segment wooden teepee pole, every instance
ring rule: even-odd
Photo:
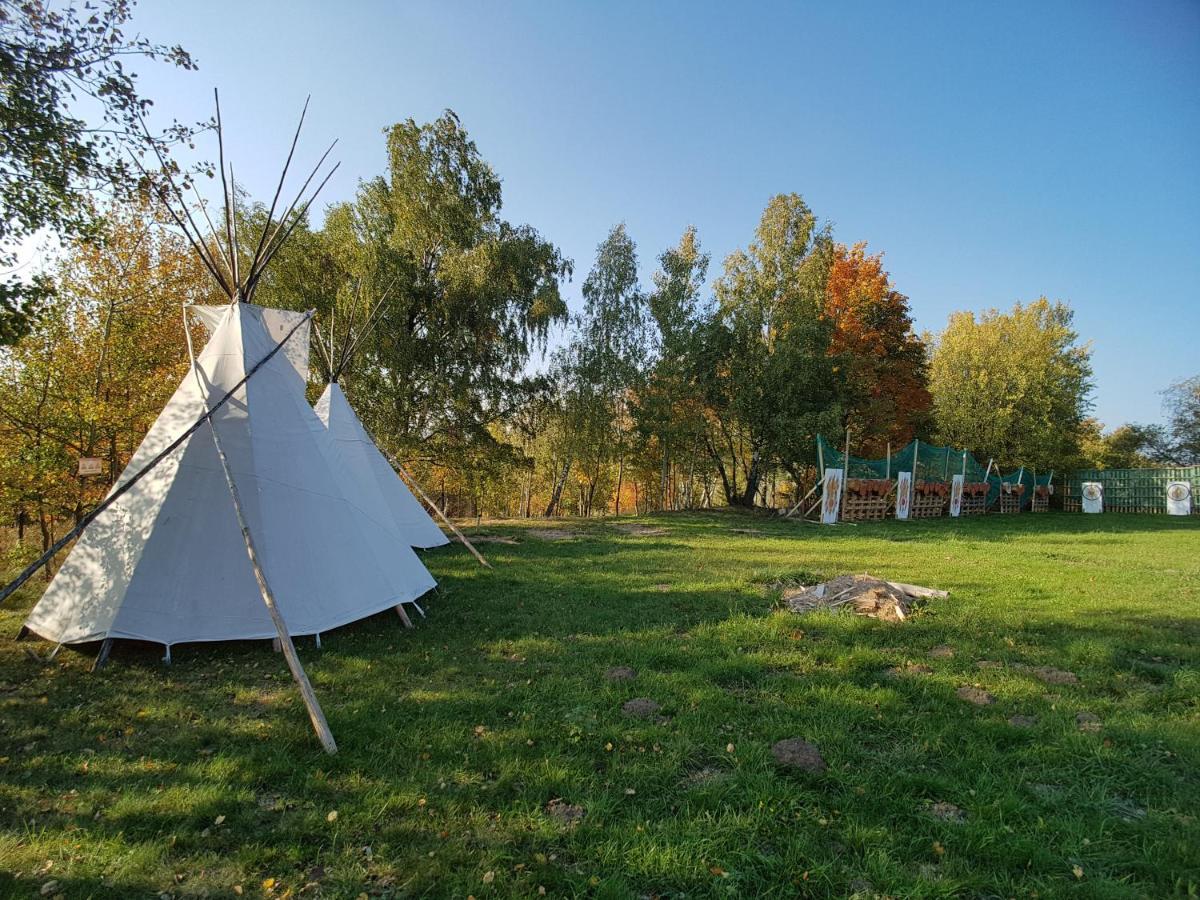
[[[214,444],[231,497],[244,544],[264,603],[276,629],[281,647],[292,675],[298,686],[314,729],[327,753],[336,754],[337,746],[311,684],[302,665],[284,620],[278,608],[271,588],[259,560],[254,540],[245,517],[238,488],[221,443],[215,419],[210,416],[209,423]],[[191,340],[190,329],[186,328],[186,313],[185,309],[185,329],[191,367],[203,398],[205,389],[195,357]]]
[[[435,512],[482,565],[490,569],[491,565],[456,526],[450,521],[436,504],[431,500],[418,483],[395,458],[388,456],[406,481]]]

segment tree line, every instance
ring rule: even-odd
[[[1167,427],[1125,425],[1106,435],[1090,416],[1090,347],[1078,339],[1070,307],[1041,297],[1006,311],[956,312],[940,334],[916,334],[909,301],[865,242],[842,242],[796,192],[770,198],[752,235],[716,267],[693,226],[656,254],[646,283],[638,247],[624,223],[611,227],[581,278],[582,308],[570,311],[563,290],[577,268],[545,234],[504,217],[502,183],[456,116],[448,111],[432,123],[402,122],[385,129],[386,171],[361,183],[355,197],[329,206],[319,227],[303,219],[262,279],[255,298],[264,305],[318,310],[322,346],[358,348],[339,378],[376,441],[410,466],[449,513],[461,515],[582,515],[729,505],[746,507],[787,503],[816,479],[815,435],[851,436],[854,455],[877,456],[914,438],[968,449],[1005,467],[1068,470],[1079,466],[1199,461],[1200,378],[1171,386]],[[192,69],[185,50],[122,38],[128,4],[100,4],[95,21],[45,12],[36,3],[0,20],[0,64],[13,89],[0,104],[0,115],[18,138],[0,145],[0,203],[7,215],[0,262],[14,258],[16,240],[47,226],[67,239],[62,255],[35,279],[9,278],[0,307],[0,509],[24,540],[31,531],[46,545],[105,492],[187,369],[181,304],[216,302],[202,266],[157,205],[159,174],[127,166],[129,151],[167,155],[172,140],[189,140],[195,130],[179,127],[153,137],[140,126],[144,102],[125,70],[93,61],[140,54]],[[64,86],[83,77],[105,107],[104,139],[68,113]],[[260,229],[268,208],[240,193],[230,214],[248,234]],[[331,353],[313,355],[314,395],[330,375]],[[83,455],[104,460],[102,476],[78,476],[75,462]],[[49,140],[62,154],[49,158],[37,148]]]

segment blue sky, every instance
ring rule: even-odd
[[[198,74],[143,67],[142,85],[162,113],[199,119],[211,113],[211,88],[220,87],[229,149],[241,180],[258,199],[269,196],[303,99],[312,94],[305,149],[311,159],[335,136],[342,167],[322,199],[349,199],[358,181],[384,170],[383,127],[408,117],[425,122],[452,107],[504,181],[505,217],[536,226],[576,262],[576,277],[566,290],[574,308],[596,245],[615,222],[624,221],[637,243],[647,280],[657,255],[693,223],[713,260],[712,275],[729,252],[747,243],[771,194],[798,191],[845,243],[867,241],[911,300],[918,329],[939,330],[952,310],[1002,307],[1043,295],[1072,304],[1082,338],[1094,342],[1096,414],[1108,425],[1161,418],[1159,389],[1200,369],[1200,2],[916,3],[739,4],[725,3],[352,3],[141,0],[133,21],[151,39],[182,43],[201,63]]]

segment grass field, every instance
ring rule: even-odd
[[[485,572],[457,545],[425,555],[441,586],[414,632],[385,615],[325,635],[322,651],[303,639],[300,650],[342,750],[335,758],[321,753],[280,656],[265,643],[177,647],[169,669],[155,648],[117,646],[107,670],[89,675],[90,656],[69,649],[43,667],[11,641],[35,592],[0,613],[0,897],[64,897],[500,897],[555,896],[631,897],[962,896],[1195,897],[1200,890],[1200,524],[1165,517],[1049,515],[825,528],[718,512],[640,519],[663,533],[628,534],[608,522],[490,524],[476,530],[518,541],[480,544],[497,568]],[[952,591],[899,625],[845,615],[786,613],[764,584],[862,571]],[[772,760],[771,745],[794,736],[813,742],[829,765],[820,775],[785,771]],[[632,719],[620,707],[641,696],[661,705],[660,718]],[[1079,683],[1045,684],[1031,666],[1074,672]],[[997,702],[977,707],[955,695],[966,685],[985,689]],[[603,673],[618,665],[638,670],[632,682],[608,682]],[[576,537],[535,536],[528,528],[572,528]],[[1030,728],[1009,724],[1014,715],[1036,717]]]

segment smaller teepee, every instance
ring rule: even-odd
[[[390,292],[390,287],[381,293],[359,326],[355,327],[362,304],[362,285],[360,281],[355,288],[340,347],[334,345],[335,334],[331,326],[328,347],[318,327],[316,342],[328,372],[329,384],[315,405],[315,412],[328,430],[336,455],[330,462],[342,485],[345,495],[386,528],[400,545],[426,549],[447,544],[448,540],[376,445],[352,408],[339,383],[365,338],[369,335]]]
[[[335,377],[328,385],[315,406],[316,414],[326,426],[338,452],[338,473],[344,483],[346,495],[362,506],[373,519],[385,522],[393,528],[399,540],[411,547],[430,548],[448,543],[448,539],[404,483],[376,446],[355,413]]]

